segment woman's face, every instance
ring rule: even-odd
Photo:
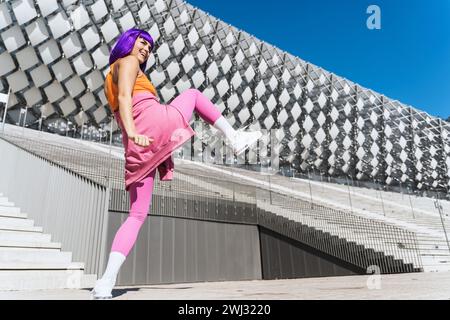
[[[141,64],[145,62],[149,57],[151,50],[151,45],[148,41],[143,38],[139,36],[136,40],[132,51],[130,54],[136,56]]]

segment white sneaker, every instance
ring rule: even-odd
[[[238,156],[239,155],[258,141],[262,136],[262,132],[260,131],[243,131],[243,129],[238,129],[235,136],[232,141],[226,140],[227,144],[232,148],[234,153]]]
[[[108,279],[102,279],[102,278],[97,280],[95,286],[91,292],[93,299],[112,299],[112,290],[115,284],[115,281]]]

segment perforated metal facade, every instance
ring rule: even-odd
[[[110,51],[120,33],[132,27],[144,28],[154,37],[156,45],[148,63],[146,72],[158,90],[162,101],[167,103],[186,88],[198,88],[216,104],[237,128],[252,122],[255,128],[274,130],[281,144],[271,146],[272,153],[280,156],[280,166],[287,165],[300,171],[317,170],[326,175],[378,181],[388,184],[402,183],[418,190],[432,189],[447,192],[450,185],[450,124],[409,106],[388,98],[295,57],[219,20],[184,2],[176,0],[140,1],[106,0],[65,1],[47,0],[17,0],[0,2],[0,92],[6,92],[9,85],[12,91],[7,118],[9,123],[20,122],[21,108],[29,107],[27,125],[34,126],[42,118],[47,126],[55,122],[68,129],[67,120],[78,126],[72,128],[79,134],[81,125],[86,124],[102,128],[112,120],[102,88],[105,75],[109,71],[108,59]],[[194,148],[200,148],[202,143],[194,142]]]

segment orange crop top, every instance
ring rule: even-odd
[[[110,70],[106,76],[104,87],[104,92],[109,104],[112,111],[114,112],[119,109],[118,98],[118,91],[117,84],[113,82],[114,70],[114,64],[119,60],[117,60],[112,64],[110,66]],[[132,95],[139,92],[146,92],[150,91],[157,98],[157,93],[155,88],[145,74],[140,74],[136,79],[133,89]]]

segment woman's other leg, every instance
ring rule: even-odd
[[[130,206],[129,215],[117,232],[113,241],[111,251],[120,252],[126,257],[136,242],[139,231],[146,219],[151,203],[156,168],[148,174],[144,179],[131,185],[129,190],[130,200]]]

